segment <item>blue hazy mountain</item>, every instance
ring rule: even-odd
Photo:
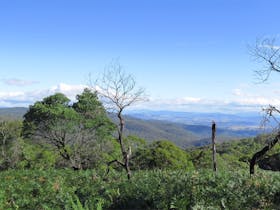
[[[255,112],[239,113],[235,114],[215,113],[206,113],[186,112],[164,111],[137,110],[132,111],[128,111],[127,114],[131,116],[139,119],[148,120],[160,120],[172,122],[181,123],[189,125],[211,125],[212,121],[215,121],[218,126],[222,128],[242,129],[247,128],[254,128],[258,129],[263,118],[261,113]]]
[[[11,108],[0,108],[0,116],[5,117],[11,118],[14,119],[21,119],[26,112],[27,112],[28,108],[24,107],[13,107]]]
[[[144,138],[149,141],[152,141],[162,139],[166,139],[171,141],[182,147],[195,146],[201,146],[206,145],[211,143],[211,125],[191,125],[163,120],[151,120],[145,119],[145,120],[133,117],[126,115],[126,133],[138,136]],[[261,129],[248,127],[238,128],[224,128],[217,126],[216,139],[218,142],[222,142],[244,138],[253,137],[263,132]]]

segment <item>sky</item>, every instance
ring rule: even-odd
[[[268,82],[264,83],[257,83],[254,73],[260,66],[252,57],[248,46],[253,46],[258,38],[267,37],[275,37],[280,39],[279,16],[280,1],[274,0],[188,0],[104,0],[100,1],[72,0],[1,0],[0,5],[0,107],[9,107],[28,106],[43,98],[56,92],[62,92],[72,99],[88,85],[88,75],[95,79],[100,77],[106,66],[113,60],[118,60],[126,72],[133,75],[139,87],[144,87],[149,97],[149,101],[130,107],[136,109],[144,109],[207,112],[233,112],[256,111],[269,104],[280,105],[280,74],[272,74]]]

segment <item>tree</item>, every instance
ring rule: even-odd
[[[0,124],[0,141],[1,153],[0,157],[1,164],[1,168],[4,169],[11,165],[13,165],[13,159],[15,151],[11,151],[17,143],[17,142],[21,135],[22,126],[22,122],[18,120],[5,119],[1,119]]]
[[[131,155],[131,148],[125,145],[124,138],[124,132],[125,120],[123,116],[123,111],[134,104],[141,101],[146,100],[145,92],[144,89],[136,87],[136,83],[134,79],[131,75],[125,73],[122,66],[118,62],[114,62],[109,65],[105,71],[102,78],[97,83],[96,90],[99,94],[104,102],[107,106],[108,110],[116,114],[117,118],[117,141],[120,146],[122,157],[122,161],[117,160],[113,160],[108,163],[108,167],[113,163],[117,163],[126,169],[128,180],[131,176],[131,172],[129,162]]]
[[[28,112],[24,115],[23,128],[23,133],[26,138],[30,138],[53,146],[62,158],[75,169],[89,168],[91,164],[96,164],[101,158],[103,150],[100,146],[111,136],[113,129],[113,125],[107,116],[105,109],[98,100],[97,94],[85,89],[83,93],[77,96],[77,102],[72,105],[67,97],[61,93],[57,93],[53,95],[49,96],[29,107]]]
[[[187,152],[186,152],[171,142],[166,140],[157,141],[152,143],[148,145],[143,148],[143,147],[138,148],[132,158],[133,166],[138,169],[181,169],[190,170],[194,168],[194,167]]]
[[[1,141],[0,145],[6,147],[4,146],[8,146],[10,143],[21,135],[22,123],[20,120],[4,119],[0,119],[0,137]],[[5,150],[4,152],[2,148],[1,153],[4,157],[5,155]]]
[[[262,68],[256,71],[255,72],[259,79],[263,82],[267,81],[273,72],[280,73],[280,46],[277,46],[276,39],[272,39],[264,38],[266,39],[257,40],[256,45],[252,49],[252,54],[256,60],[260,62],[263,65]],[[280,109],[272,105],[270,105],[262,110],[265,112],[264,120],[264,124],[270,121],[271,119],[275,121],[278,125],[277,131],[274,139],[267,144],[263,149],[254,154],[250,162],[250,174],[254,174],[254,167],[257,162],[270,150],[271,150],[280,139],[280,135],[279,128],[280,124],[277,118],[277,114],[279,117]]]

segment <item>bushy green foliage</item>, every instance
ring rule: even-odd
[[[82,207],[92,209],[101,209],[104,201],[100,195],[99,191],[102,187],[101,178],[97,176],[94,172],[84,171],[79,173],[71,170],[30,170],[11,170],[3,172],[0,175],[1,180],[0,187],[0,209],[73,209],[74,206]],[[107,198],[104,194],[103,198]]]
[[[245,169],[249,167],[247,162],[241,161],[238,156],[236,156],[226,152],[224,153],[220,153],[217,149],[216,159],[218,171],[219,170],[223,171],[228,170],[235,170]],[[213,169],[212,152],[211,148],[209,147],[202,147],[204,148],[199,148],[195,149],[190,152],[191,159],[196,169]]]
[[[134,168],[143,169],[184,169],[189,170],[193,169],[193,165],[188,154],[185,151],[178,147],[170,141],[166,141],[162,140],[164,141],[157,141],[148,145],[145,147],[140,147],[136,152],[132,160],[133,162],[132,163]]]
[[[77,95],[77,103],[71,104],[69,99],[65,95],[58,93],[47,97],[31,106],[28,111],[24,116],[23,127],[23,131],[24,137],[33,140],[34,143],[43,143],[52,146],[53,150],[64,159],[64,165],[78,169],[85,168],[91,168],[97,166],[102,160],[104,154],[101,153],[110,152],[110,140],[114,128],[113,124],[108,117],[104,108],[95,93],[87,89],[80,95]]]
[[[59,157],[59,154],[53,151],[46,145],[38,145],[26,140],[25,141],[21,140],[20,139],[19,143],[21,147],[21,159],[16,165],[17,168],[24,169],[49,169],[54,168]]]
[[[105,138],[108,137],[108,134],[111,134],[115,127],[107,115],[106,111],[102,104],[99,100],[96,92],[92,92],[91,90],[86,88],[87,89],[84,89],[83,93],[76,96],[77,102],[75,102],[72,106],[74,110],[82,116],[82,121],[87,128],[94,128],[94,130],[97,134],[97,136]]]
[[[103,200],[99,200],[96,205],[96,209],[95,206],[91,206],[90,208],[87,204],[83,205],[77,196],[72,196],[75,198],[73,199],[70,195],[70,199],[71,207],[68,209],[75,210],[102,210],[102,206],[104,201]]]
[[[61,175],[45,171],[21,170],[11,170],[1,173],[1,184],[0,208],[3,209],[62,209],[65,205],[68,197],[68,193],[71,193],[71,188],[65,185],[65,181]]]
[[[0,119],[0,170],[4,170],[10,167],[14,167],[15,166],[18,159],[18,153],[20,153],[18,146],[18,142],[21,140],[21,136],[22,122],[19,120],[13,120],[9,118],[5,118],[7,119]]]
[[[128,183],[123,173],[115,172],[111,173],[105,180],[101,173],[94,171],[50,170],[46,171],[38,170],[10,170],[0,173],[0,209],[72,209],[76,208],[85,209],[96,209],[100,208],[107,209],[176,209],[265,209],[277,209],[280,204],[280,174],[269,172],[258,172],[258,175],[252,177],[245,171],[239,171],[219,172],[215,174],[210,170],[196,171],[187,172],[182,170],[159,170],[141,171],[135,172],[130,181]]]

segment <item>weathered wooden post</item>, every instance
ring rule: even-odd
[[[215,144],[216,130],[216,124],[213,120],[212,122],[212,151],[213,167],[213,171],[216,172],[217,170],[216,155],[216,148]]]

